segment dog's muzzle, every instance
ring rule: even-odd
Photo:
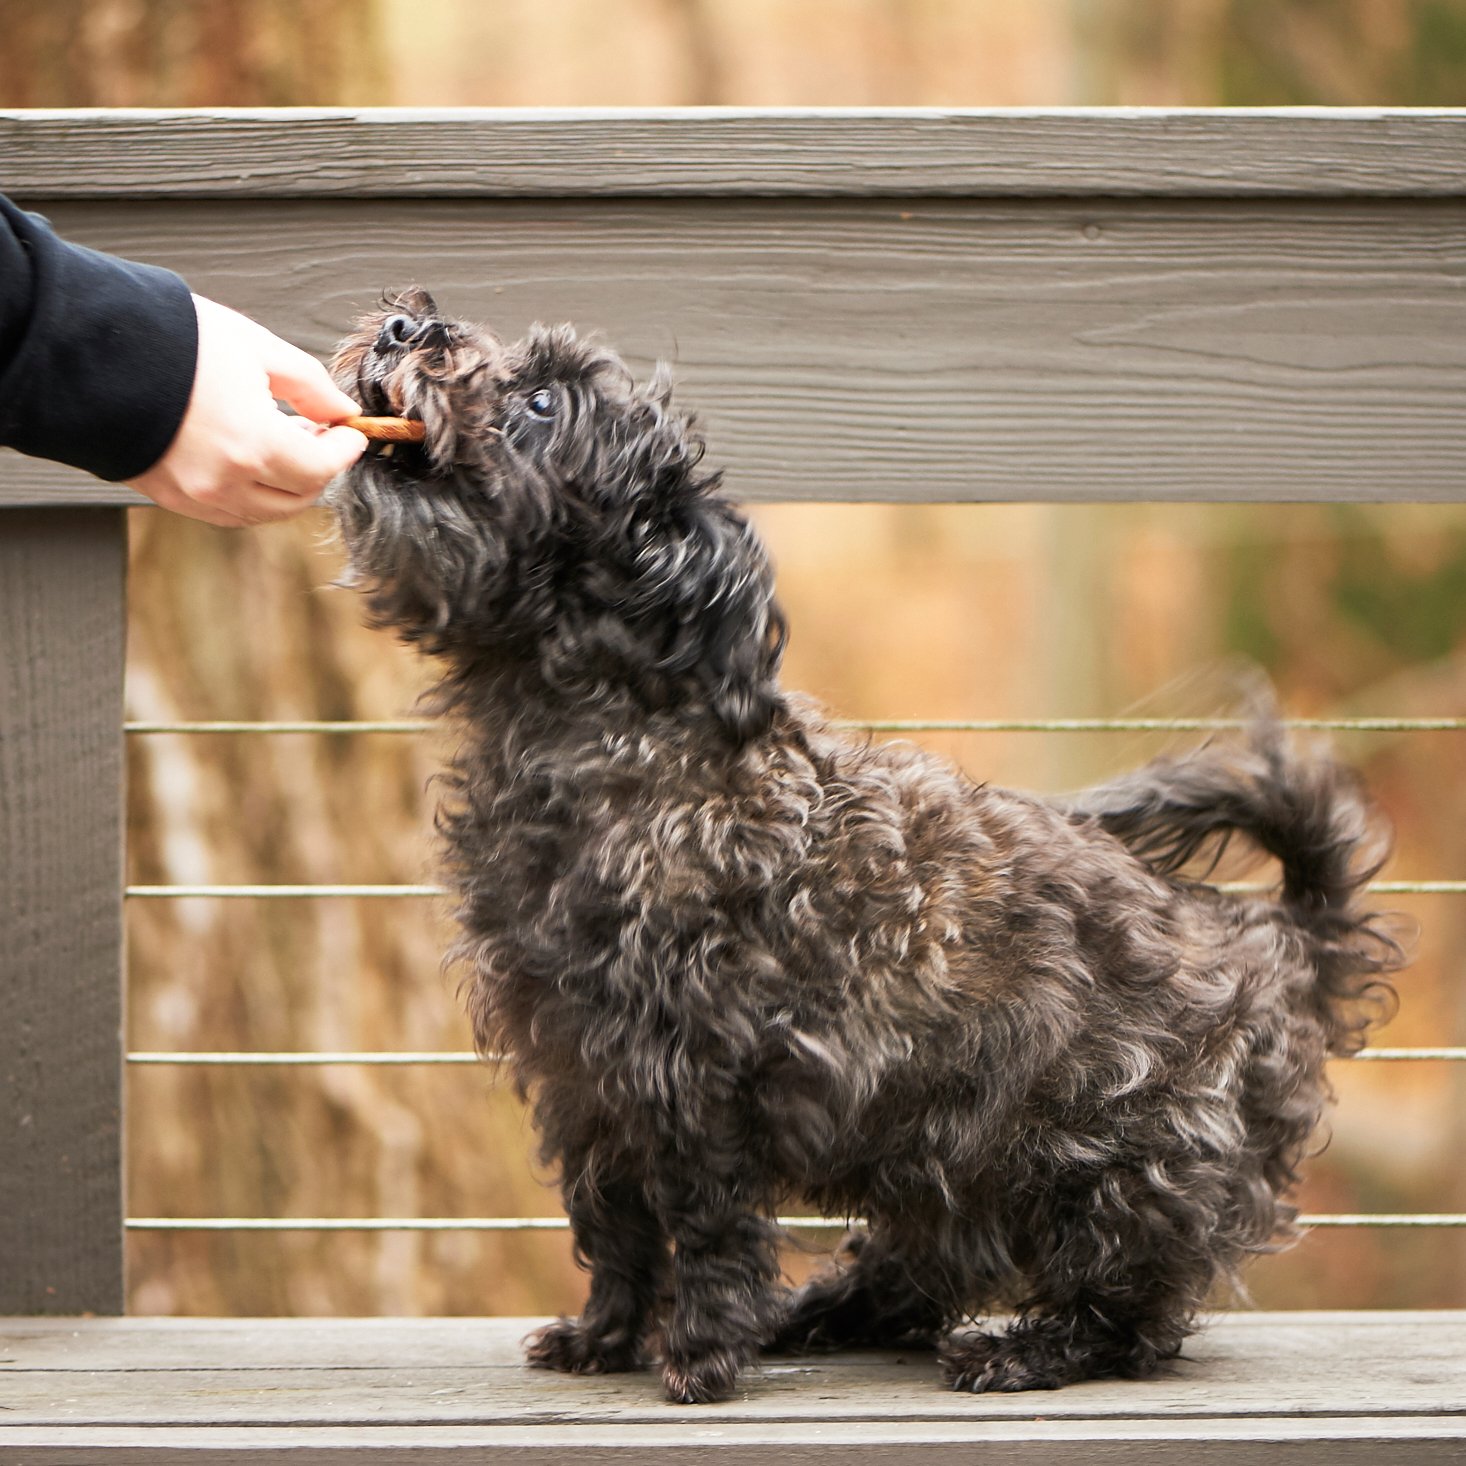
[[[379,330],[373,346],[375,353],[380,356],[389,356],[405,350],[447,346],[449,333],[444,323],[432,319],[420,320],[406,314],[397,314],[388,318]]]

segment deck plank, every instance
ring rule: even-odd
[[[768,1357],[733,1402],[691,1410],[666,1405],[651,1373],[599,1379],[561,1377],[524,1368],[517,1343],[533,1320],[342,1320],[0,1319],[0,1461],[141,1461],[162,1450],[202,1461],[340,1459],[343,1453],[370,1451],[397,1460],[632,1460],[652,1449],[669,1461],[713,1450],[727,1461],[961,1460],[981,1441],[984,1461],[1163,1460],[1184,1447],[1188,1461],[1360,1460],[1386,1443],[1408,1444],[1410,1461],[1466,1461],[1466,1312],[1227,1315],[1194,1340],[1187,1357],[1150,1382],[1095,1382],[1044,1395],[961,1397],[941,1389],[929,1354],[864,1352],[805,1359]]]

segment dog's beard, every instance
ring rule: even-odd
[[[402,416],[424,423],[425,435],[421,445],[396,444],[388,454],[385,446],[372,456],[386,457],[400,477],[423,479],[449,476],[456,467],[481,467],[484,442],[495,436],[504,349],[498,339],[485,329],[442,318],[428,292],[413,288],[384,298],[382,309],[364,318],[342,344],[332,363],[333,376],[342,389],[354,396],[368,415]],[[409,322],[411,338],[389,350],[382,349],[383,333],[391,334],[393,322]]]
[[[485,330],[441,319],[429,294],[413,288],[384,298],[382,309],[364,318],[338,349],[331,368],[338,385],[357,399],[366,414],[405,417],[424,423],[423,442],[376,444],[327,492],[348,556],[350,581],[365,591],[374,621],[433,651],[442,649],[450,626],[477,600],[504,560],[503,545],[486,524],[484,510],[496,496],[499,475],[488,447],[497,440],[495,374],[501,354],[498,341]],[[411,340],[384,350],[382,341],[394,320],[409,323]]]

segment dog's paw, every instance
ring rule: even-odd
[[[889,1296],[876,1303],[867,1289],[839,1278],[814,1280],[796,1293],[762,1343],[765,1352],[796,1355],[854,1347],[932,1349],[945,1328],[939,1308],[926,1298]]]
[[[1057,1389],[1065,1382],[1051,1362],[1042,1357],[1044,1350],[1028,1347],[1035,1342],[1019,1334],[996,1335],[977,1333],[950,1338],[940,1349],[939,1360],[944,1380],[954,1391],[977,1393]]]
[[[828,1304],[822,1299],[812,1298],[807,1287],[788,1302],[768,1332],[762,1345],[763,1352],[795,1355],[835,1348],[836,1342],[827,1332],[825,1326],[829,1311]]]
[[[664,1391],[669,1401],[681,1404],[705,1404],[727,1399],[733,1394],[741,1367],[741,1360],[734,1351],[723,1349],[715,1349],[694,1357],[668,1359],[663,1368]]]
[[[576,1374],[595,1374],[633,1371],[643,1367],[645,1361],[635,1341],[594,1335],[585,1330],[578,1319],[562,1318],[530,1334],[524,1341],[526,1356],[530,1366]]]

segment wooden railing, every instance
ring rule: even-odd
[[[454,309],[516,328],[535,318],[571,318],[601,326],[635,359],[673,356],[742,497],[841,500],[1458,500],[1466,487],[1466,112],[1293,112],[1289,113],[300,113],[0,113],[0,186],[86,244],[161,263],[318,354],[385,284],[448,283]],[[122,684],[126,491],[7,453],[0,465],[0,1313],[122,1312]]]

